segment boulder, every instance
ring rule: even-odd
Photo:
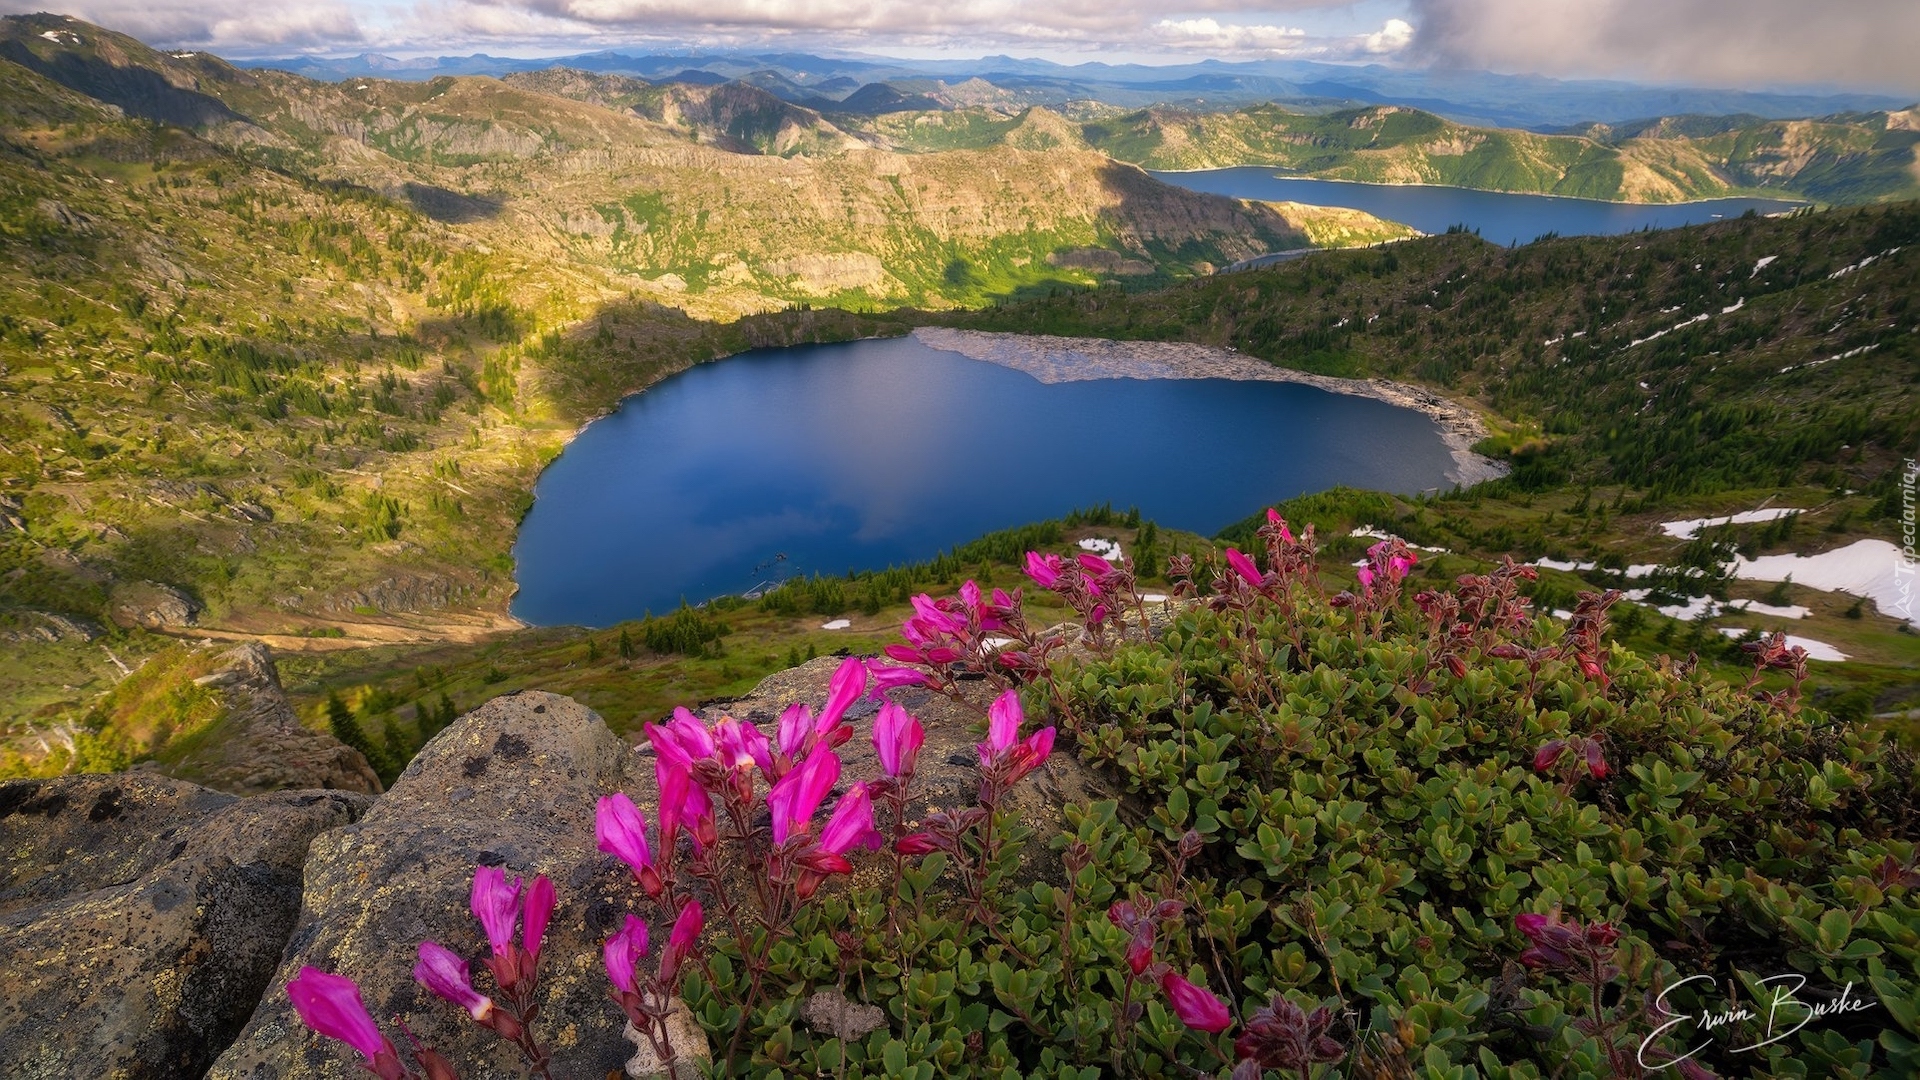
[[[383,790],[378,776],[362,754],[327,734],[302,727],[283,690],[267,646],[247,642],[221,655],[219,668],[195,681],[220,690],[227,712],[216,738],[199,739],[185,754],[164,765],[166,773],[239,795],[294,789],[331,789],[378,795]]]
[[[199,603],[176,587],[150,581],[123,583],[114,587],[109,600],[109,615],[115,622],[127,627],[140,627],[151,630],[177,629],[194,626],[201,610]]]
[[[76,1077],[168,1078],[200,1075],[241,1028],[265,987],[298,916],[302,863],[313,836],[354,819],[369,803],[364,796],[338,792],[287,792],[243,800],[161,776],[121,774],[10,782],[0,787],[0,991],[0,1075],[31,1080]]]
[[[436,735],[362,820],[316,841],[307,864],[304,907],[286,954],[253,1018],[208,1075],[219,1080],[361,1076],[357,1053],[307,1032],[291,1008],[284,986],[305,964],[356,979],[372,1014],[400,1041],[388,1018],[399,1016],[470,1078],[521,1075],[518,1052],[418,986],[411,976],[418,942],[431,937],[474,962],[487,953],[486,939],[468,909],[475,866],[497,865],[520,877],[544,872],[555,882],[559,902],[542,949],[539,1036],[552,1051],[554,1080],[600,1080],[621,1068],[634,1051],[622,1035],[626,1018],[610,999],[599,950],[626,912],[654,920],[662,942],[666,928],[624,868],[595,849],[593,821],[597,797],[624,787],[640,794],[631,748],[590,710],[558,694],[524,692],[491,700]],[[489,993],[491,977],[475,962],[476,986]]]

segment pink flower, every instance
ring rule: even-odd
[[[1539,772],[1551,772],[1568,745],[1565,739],[1554,739],[1543,744],[1538,750],[1533,760],[1533,768]]]
[[[393,1046],[381,1034],[367,1012],[356,984],[349,978],[323,972],[311,966],[304,966],[287,987],[289,998],[304,1024],[319,1034],[349,1044],[371,1062],[383,1054],[393,1055]]]
[[[1584,758],[1589,774],[1595,779],[1603,779],[1611,772],[1605,759],[1599,741],[1594,739],[1588,739],[1583,749]]]
[[[994,701],[989,711],[989,727],[986,741],[977,747],[983,765],[1012,749],[1018,736],[1018,730],[1024,718],[1017,692],[1009,689]]]
[[[614,855],[627,865],[637,877],[654,868],[646,833],[646,822],[642,813],[625,793],[617,792],[597,800],[595,831],[598,851]]]
[[[1175,972],[1170,970],[1161,976],[1160,985],[1179,1019],[1190,1028],[1213,1034],[1221,1033],[1233,1023],[1232,1017],[1225,1003],[1203,987],[1196,986]]]
[[[1039,552],[1029,551],[1026,555],[1025,572],[1035,583],[1048,590],[1054,589],[1059,582],[1063,567],[1061,556],[1053,554],[1043,555]]]
[[[537,960],[549,920],[557,902],[554,886],[545,875],[537,875],[528,890],[525,902],[523,929],[523,938],[525,949],[533,959]]]
[[[476,869],[470,903],[472,914],[481,923],[495,956],[502,956],[511,947],[518,918],[521,881],[515,877],[509,885],[505,871],[499,867],[482,866]]]
[[[866,663],[859,657],[848,656],[840,665],[832,678],[827,701],[816,718],[814,732],[822,738],[837,731],[847,709],[863,695],[868,674]],[[840,745],[846,739],[836,737],[831,740],[832,745]]]
[[[691,953],[703,928],[703,910],[699,901],[692,901],[683,907],[671,931],[668,943],[662,954],[659,971],[659,981],[673,986],[682,963]]]
[[[1273,508],[1269,508],[1266,512],[1269,524],[1278,528],[1279,534],[1283,541],[1290,544],[1296,541],[1283,517]]]
[[[931,677],[928,673],[908,668],[896,667],[882,664],[877,659],[868,662],[868,669],[874,683],[869,695],[877,699],[888,690],[902,686],[926,685],[930,683]]]
[[[1364,591],[1370,593],[1375,580],[1375,574],[1370,566],[1362,566],[1357,573],[1357,578]]]
[[[1565,770],[1565,778],[1570,780],[1583,764],[1588,775],[1597,780],[1605,778],[1611,773],[1599,739],[1585,736],[1551,739],[1539,748],[1533,760],[1534,770],[1545,773],[1554,771],[1564,759],[1570,749],[1574,757]]]
[[[773,764],[768,740],[753,724],[737,720],[730,716],[725,716],[715,724],[713,731],[721,764],[730,771],[736,772],[752,767],[758,767],[763,774],[772,776]]]
[[[892,702],[884,702],[873,726],[872,739],[885,775],[896,778],[913,773],[919,752],[924,743],[925,735],[922,723]]]
[[[492,1001],[472,987],[468,963],[435,941],[427,940],[418,945],[418,961],[413,970],[414,979],[434,994],[464,1009],[477,1021],[483,1021],[493,1009]]]
[[[776,845],[783,844],[796,831],[805,833],[820,803],[840,777],[841,761],[831,750],[818,750],[773,786],[767,796],[772,822],[773,839]]]
[[[819,849],[839,856],[855,845],[876,851],[883,841],[875,830],[870,791],[864,781],[855,784],[839,801],[820,835]]]
[[[1097,580],[1103,577],[1114,569],[1111,562],[1099,555],[1091,553],[1080,553],[1075,557],[1082,571],[1088,576]]]
[[[901,855],[916,856],[923,856],[945,848],[933,834],[921,832],[904,836],[896,844],[896,849]]]
[[[805,748],[807,739],[813,729],[813,719],[810,706],[804,703],[795,703],[787,708],[780,717],[776,733],[776,744],[779,752],[791,760],[797,758]],[[776,775],[769,778],[777,781]]]
[[[1225,557],[1229,564],[1249,585],[1258,588],[1263,585],[1264,577],[1252,559],[1236,549],[1230,548],[1225,552]]]
[[[609,979],[616,988],[624,993],[634,993],[636,988],[635,972],[638,961],[649,949],[647,925],[635,915],[627,914],[621,930],[607,940],[603,948],[603,959]]]
[[[1130,934],[1125,956],[1131,971],[1137,976],[1143,973],[1153,960],[1153,953],[1157,932],[1157,925],[1152,917],[1142,915],[1133,903],[1126,901],[1117,901],[1108,909],[1111,923]]]
[[[717,757],[717,747],[706,724],[684,707],[677,707],[668,728],[669,732],[692,762],[702,758]]]
[[[988,739],[976,747],[983,770],[1005,770],[1004,782],[1011,785],[1044,763],[1050,755],[1056,733],[1052,726],[1036,732],[1023,741],[1017,739],[1018,730],[1024,719],[1017,690],[1007,690],[990,706]]]
[[[1563,921],[1557,909],[1549,914],[1525,913],[1515,916],[1515,926],[1529,942],[1531,946],[1520,954],[1520,961],[1530,967],[1548,969],[1600,965],[1601,973],[1610,979],[1619,972],[1612,964],[1616,945],[1621,935],[1618,929],[1605,922],[1587,923]]]

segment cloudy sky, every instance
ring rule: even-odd
[[[1076,63],[1089,60],[1167,62],[1198,59],[1301,58],[1746,88],[1818,86],[1920,94],[1920,0],[1197,0],[74,0],[60,10],[134,34],[157,45],[207,48],[235,56],[378,51],[401,55],[489,52],[504,55],[541,55],[611,46],[691,45],[857,51],[919,56],[1007,53]],[[48,0],[0,0],[0,10],[44,10]]]

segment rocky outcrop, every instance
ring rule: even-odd
[[[382,790],[380,779],[362,754],[328,735],[302,726],[283,691],[266,645],[248,642],[222,655],[219,669],[196,680],[200,685],[214,687],[222,693],[227,712],[219,737],[201,740],[190,753],[169,762],[165,771],[223,791],[244,794],[293,789],[325,789],[377,794]]]
[[[176,587],[149,581],[123,583],[112,590],[108,615],[122,626],[159,630],[177,629],[194,626],[201,610],[199,603]]]
[[[317,605],[320,611],[331,614],[344,614],[369,609],[384,613],[434,611],[452,606],[470,595],[471,585],[438,575],[399,574],[362,587],[331,596]]]
[[[313,836],[354,819],[368,804],[366,797],[340,792],[288,792],[243,800],[168,778],[135,774],[74,777],[0,784],[0,1011],[0,1075],[31,1080],[78,1077],[169,1078],[199,1076],[252,1012],[294,925],[300,902],[301,867]]]
[[[253,1018],[209,1074],[220,1080],[361,1076],[354,1053],[312,1035],[299,1024],[285,993],[286,983],[306,964],[355,978],[374,1017],[402,1016],[424,1039],[442,1049],[470,1077],[519,1075],[518,1054],[416,985],[410,974],[419,940],[432,938],[471,959],[488,949],[467,905],[475,866],[500,865],[519,877],[543,872],[554,880],[560,899],[543,948],[540,1032],[555,1054],[555,1080],[601,1080],[633,1054],[622,1034],[626,1019],[608,998],[599,947],[625,913],[654,914],[626,871],[594,849],[593,816],[597,797],[625,786],[640,795],[631,749],[590,710],[563,696],[528,691],[496,699],[469,713],[432,740],[364,819],[316,840],[307,865],[304,906],[290,945]]]

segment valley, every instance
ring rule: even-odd
[[[1213,344],[1322,376],[1400,378],[1472,405],[1497,432],[1488,449],[1515,457],[1515,491],[1487,496],[1513,523],[1455,543],[1475,558],[1634,548],[1644,539],[1583,518],[1570,548],[1562,511],[1531,511],[1552,490],[1612,490],[1610,500],[1683,510],[1759,484],[1830,483],[1850,536],[1880,533],[1894,449],[1911,438],[1908,256],[1893,253],[1851,278],[1822,276],[1901,243],[1912,217],[1904,208],[1717,225],[1684,235],[1709,255],[1682,274],[1672,239],[1556,241],[1505,251],[1471,238],[1441,237],[1206,280],[1206,271],[1263,251],[1401,239],[1407,230],[1356,212],[1224,199],[1168,188],[1106,153],[1170,164],[1161,120],[1074,122],[1040,108],[1014,114],[889,112],[847,127],[743,84],[701,87],[557,70],[403,83],[364,79],[331,84],[230,66],[206,54],[168,55],[84,24],[15,16],[0,71],[7,100],[3,386],[7,717],[29,757],[71,732],[123,667],[184,640],[256,638],[315,655],[325,686],[355,688],[398,655],[480,655],[525,633],[505,614],[514,585],[510,547],[536,477],[580,424],[665,375],[748,348],[897,334],[925,324]],[[1360,162],[1455,130],[1411,111],[1315,118],[1309,133]],[[1248,124],[1283,134],[1292,114],[1254,109],[1211,115],[1200,141],[1256,152]],[[748,686],[764,662],[714,666],[702,695]],[[1877,355],[1756,382],[1750,374],[1862,348]],[[1705,303],[1714,317],[1628,351],[1605,335],[1657,336]],[[1733,441],[1709,460],[1685,449],[1689,432],[1724,428]],[[1766,408],[1697,401],[1779,383]],[[1813,436],[1782,443],[1762,431],[1847,432],[1844,457]],[[766,640],[777,658],[787,633],[817,650],[835,639],[793,624]],[[1685,357],[1732,348],[1735,364],[1702,372]],[[1902,681],[1847,665],[1883,696]],[[1555,362],[1601,373],[1570,382],[1547,371]],[[1558,430],[1584,412],[1614,426]]]

